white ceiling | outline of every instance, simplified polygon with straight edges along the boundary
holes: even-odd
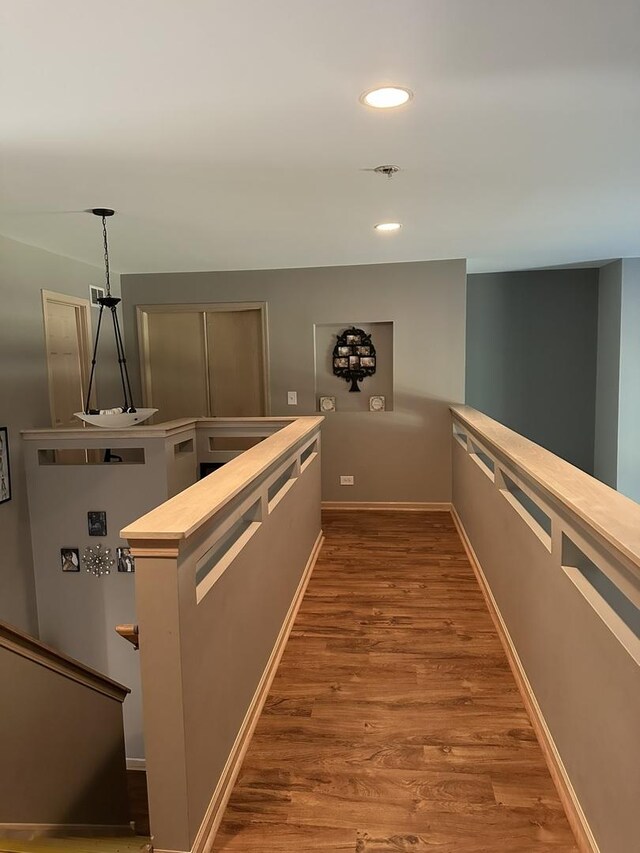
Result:
[[[296,267],[468,257],[470,271],[526,268],[640,254],[640,0],[102,0],[3,0],[2,123],[4,130],[1,232],[21,241],[95,263],[101,263],[99,222],[81,211],[94,206],[113,206],[119,214],[111,224],[112,265],[124,272]],[[378,112],[362,107],[357,98],[367,87],[399,83],[414,89],[414,102],[396,111]],[[403,170],[391,183],[362,169],[386,163],[399,164]],[[388,218],[405,223],[398,234],[376,234],[371,226]]]

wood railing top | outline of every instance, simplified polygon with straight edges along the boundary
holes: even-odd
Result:
[[[562,506],[586,525],[602,539],[630,561],[640,573],[640,505],[549,451],[469,406],[452,406],[451,411],[455,419],[465,427],[499,458],[503,458]]]
[[[141,424],[119,429],[107,429],[98,427],[82,426],[62,428],[41,428],[24,430],[20,432],[24,439],[40,441],[44,438],[58,439],[103,438],[115,439],[119,438],[128,439],[132,437],[143,438],[165,438],[193,428],[202,429],[209,429],[218,425],[225,427],[237,425],[240,429],[244,423],[252,427],[258,424],[271,425],[279,427],[293,422],[296,418],[286,417],[249,417],[241,418],[225,417],[203,418],[182,418],[156,424]]]
[[[227,463],[213,475],[206,477],[151,511],[123,529],[120,535],[130,541],[151,540],[181,540],[190,536],[239,493],[285,456],[298,444],[315,431],[324,419],[319,416],[297,418],[255,446],[247,450]]]
[[[24,657],[61,675],[108,696],[121,702],[125,699],[130,689],[82,663],[33,637],[6,623],[0,621],[0,646]]]

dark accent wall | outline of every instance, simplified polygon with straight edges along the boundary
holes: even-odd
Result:
[[[598,269],[567,269],[559,270],[468,275],[466,349],[466,402],[589,473],[593,473],[598,319]]]

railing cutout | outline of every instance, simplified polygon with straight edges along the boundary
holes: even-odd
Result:
[[[179,456],[192,453],[194,452],[194,439],[188,439],[180,442],[177,442],[174,446],[174,454],[176,457]]]
[[[296,470],[298,464],[294,462],[288,466],[285,470],[268,488],[268,511],[271,513],[289,490],[295,483],[297,478]]]
[[[479,466],[492,482],[495,482],[495,464],[493,460],[486,451],[485,451],[471,439],[467,437],[467,442],[470,456]]]
[[[76,448],[52,449],[44,448],[38,449],[38,466],[63,465],[77,466],[90,465],[145,465],[145,453],[144,448],[85,448],[80,447]]]
[[[515,482],[503,469],[499,469],[498,476],[498,483],[500,492],[532,530],[546,548],[551,552],[551,543],[552,523],[551,519],[531,495]]]
[[[313,440],[301,453],[300,460],[301,472],[303,472],[313,460],[317,456],[318,446],[317,440]]]
[[[562,538],[562,567],[565,572],[582,593],[616,637],[640,664],[640,608],[615,584],[613,580],[574,543],[564,532]]]
[[[454,421],[452,425],[453,432],[453,436],[458,442],[466,451],[468,442],[468,437],[459,424]]]
[[[261,501],[259,498],[200,559],[196,566],[196,599],[199,604],[230,565],[261,525],[262,519]]]

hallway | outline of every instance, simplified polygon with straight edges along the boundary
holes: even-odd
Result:
[[[322,517],[326,539],[214,846],[215,853],[306,853],[311,851],[362,853],[436,850],[442,853],[524,853],[578,850],[488,611],[449,513],[330,511]]]

